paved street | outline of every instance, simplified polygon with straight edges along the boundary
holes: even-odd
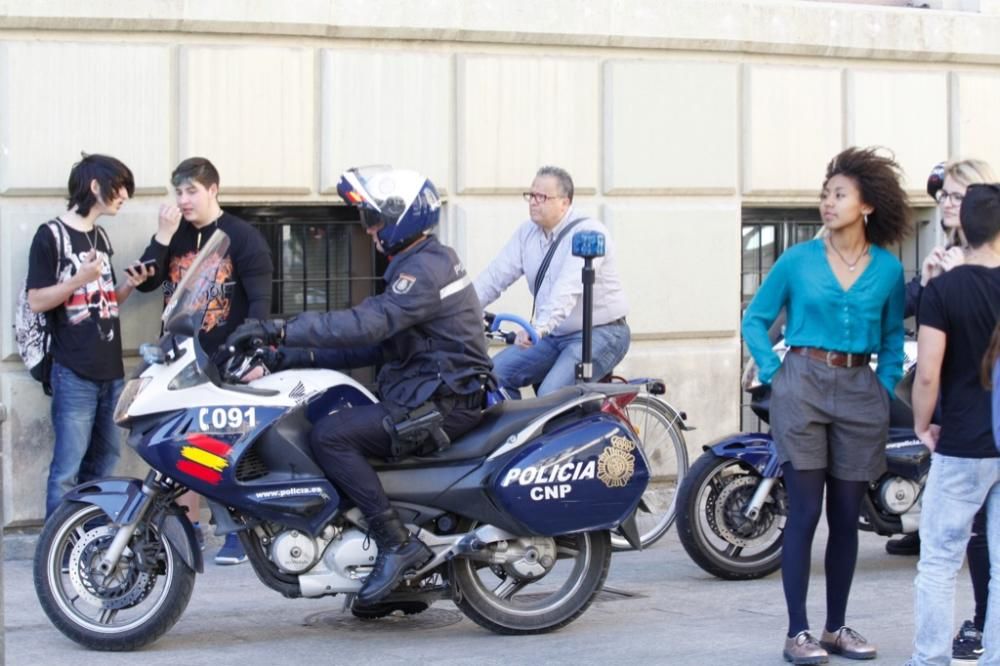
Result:
[[[137,664],[151,666],[171,664],[262,665],[319,663],[328,664],[404,664],[432,660],[437,664],[497,664],[520,663],[581,664],[780,664],[785,615],[778,575],[752,582],[724,582],[705,574],[687,558],[672,530],[662,542],[646,552],[615,554],[607,586],[630,595],[608,592],[580,618],[559,632],[542,636],[508,637],[493,635],[462,616],[450,602],[439,602],[423,615],[363,622],[339,611],[339,599],[287,600],[259,584],[249,566],[221,567],[209,563],[197,581],[191,603],[178,624],[158,642],[138,654],[89,653],[64,637],[51,626],[35,599],[29,560],[14,560],[3,563],[7,664],[58,666]],[[912,583],[916,559],[886,556],[882,538],[862,533],[858,570],[848,617],[850,623],[878,644],[881,657],[872,664],[902,664],[908,656],[912,629]],[[809,614],[817,630],[823,621],[824,594],[820,550],[815,551]],[[971,615],[971,593],[967,573],[962,571],[957,595],[958,621]],[[857,663],[833,657],[831,664]]]

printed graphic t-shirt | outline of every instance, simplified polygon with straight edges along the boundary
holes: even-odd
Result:
[[[118,303],[115,292],[115,277],[110,259],[114,252],[103,231],[96,227],[93,231],[84,233],[59,222],[65,240],[70,241],[64,247],[64,260],[57,273],[58,242],[46,225],[40,225],[30,247],[28,276],[26,285],[29,290],[49,287],[72,279],[86,260],[91,249],[95,249],[102,263],[100,278],[75,290],[63,304],[48,314],[52,333],[52,350],[54,360],[84,378],[94,381],[108,381],[124,377]]]
[[[272,260],[270,250],[262,234],[240,218],[224,212],[216,222],[199,229],[184,219],[167,247],[153,239],[142,256],[142,261],[157,260],[155,275],[138,288],[146,293],[163,284],[164,306],[169,302],[177,286],[201,249],[218,228],[230,237],[230,245],[217,274],[214,292],[206,313],[199,339],[204,350],[211,355],[220,347],[231,332],[248,318],[265,319],[270,315]]]
[[[936,451],[944,455],[967,458],[986,458],[1000,456],[993,438],[991,412],[991,395],[981,384],[980,367],[993,330],[1000,318],[1000,269],[973,265],[962,265],[935,278],[925,287],[921,298],[919,315],[920,327],[928,326],[946,333],[946,347],[941,372],[941,434]]]

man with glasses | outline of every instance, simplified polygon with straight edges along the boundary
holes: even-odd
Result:
[[[522,224],[494,260],[477,278],[474,284],[481,304],[486,307],[523,275],[535,300],[530,321],[541,338],[533,345],[524,331],[518,334],[516,344],[494,357],[494,371],[502,387],[515,394],[523,386],[534,385],[539,397],[574,383],[576,366],[582,358],[583,290],[581,275],[584,260],[571,254],[571,235],[577,231],[598,231],[606,237],[606,255],[594,261],[596,276],[594,288],[592,360],[594,378],[598,379],[609,373],[624,357],[630,344],[630,331],[626,321],[628,306],[616,266],[614,244],[604,224],[576,212],[573,206],[574,187],[571,176],[560,167],[546,166],[538,170],[530,190],[522,194],[529,205],[530,219]]]

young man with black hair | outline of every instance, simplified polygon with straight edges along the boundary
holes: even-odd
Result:
[[[152,273],[138,264],[127,269],[128,281],[116,287],[116,276],[110,260],[113,251],[109,238],[96,220],[103,215],[114,216],[134,191],[134,177],[126,165],[111,156],[87,155],[72,167],[68,183],[67,212],[38,228],[30,247],[27,289],[29,307],[36,313],[47,313],[53,358],[51,415],[55,435],[54,450],[46,487],[46,518],[56,510],[66,492],[77,484],[111,475],[120,456],[121,439],[112,416],[123,385],[122,348],[118,306]]]
[[[1000,454],[995,445],[991,424],[991,395],[980,382],[980,367],[993,331],[1000,320],[1000,184],[974,184],[969,186],[961,205],[960,222],[969,246],[962,264],[928,282],[920,299],[918,338],[918,363],[912,398],[916,435],[932,452],[932,463],[923,495],[920,527],[921,549],[916,582],[914,654],[909,663],[915,666],[951,663],[955,578],[962,564],[976,513],[986,504],[987,534],[993,578],[987,604],[981,664],[1000,664],[1000,598],[996,585],[996,573],[1000,568]],[[931,418],[939,398],[941,405],[941,426],[931,424]]]
[[[141,291],[151,291],[162,284],[165,306],[200,249],[218,228],[230,237],[230,246],[217,275],[217,295],[210,303],[199,338],[200,344],[209,355],[214,354],[232,332],[248,318],[265,319],[270,316],[271,286],[273,267],[270,250],[262,234],[242,219],[222,210],[218,201],[220,178],[215,166],[206,158],[194,157],[182,161],[172,173],[171,183],[175,189],[176,205],[164,204],[160,209],[158,230],[143,254],[142,261],[153,261],[155,266],[154,276],[141,286]],[[228,534],[224,545],[215,558],[216,564],[238,564],[247,560],[236,534]],[[199,502],[196,495],[190,493],[182,503],[188,506],[191,519],[197,523]]]

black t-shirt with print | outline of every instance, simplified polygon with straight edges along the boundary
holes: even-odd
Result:
[[[941,436],[936,451],[944,455],[966,458],[986,458],[1000,456],[993,440],[991,414],[991,395],[982,385],[980,379],[981,363],[994,328],[1000,318],[1000,269],[963,264],[931,280],[922,292],[919,313],[920,325],[934,328],[947,334],[946,347],[941,372]]]
[[[266,319],[270,316],[271,282],[273,267],[270,250],[262,234],[240,218],[224,212],[216,222],[200,229],[183,219],[168,246],[161,245],[154,238],[142,256],[142,261],[157,260],[156,275],[138,287],[143,292],[151,291],[162,284],[165,306],[200,249],[218,228],[230,237],[230,245],[217,276],[216,293],[209,306],[199,338],[202,347],[210,354],[217,350],[233,330],[248,318]]]
[[[26,285],[29,290],[49,287],[71,279],[85,261],[91,249],[96,249],[102,260],[102,270],[100,278],[75,290],[63,304],[48,313],[52,334],[52,350],[54,360],[82,377],[95,381],[107,381],[124,377],[118,302],[115,291],[115,276],[110,260],[113,250],[103,230],[96,227],[92,232],[84,233],[59,222],[60,233],[64,234],[64,260],[57,273],[57,260],[59,253],[59,244],[47,225],[40,225],[30,247],[28,275]]]

